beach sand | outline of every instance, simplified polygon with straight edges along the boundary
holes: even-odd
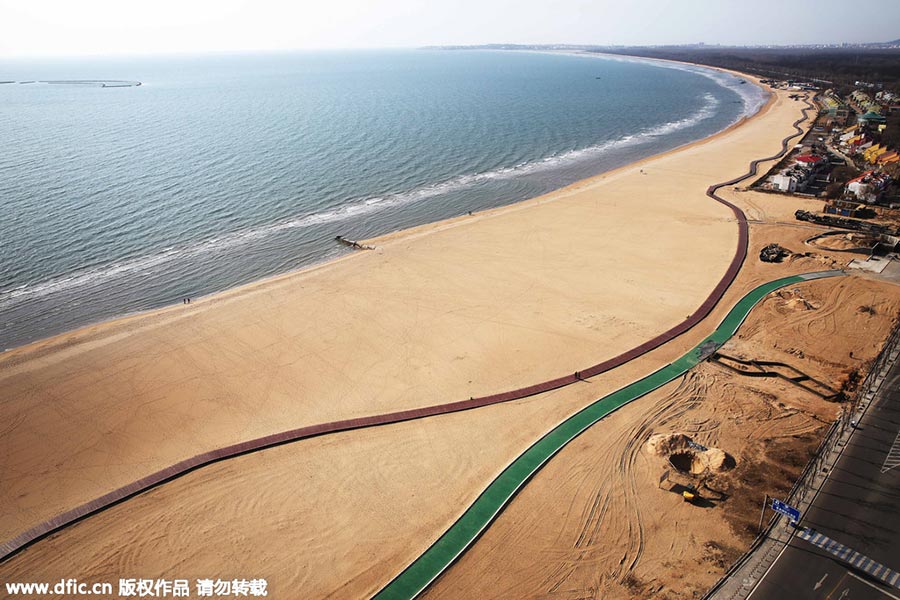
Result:
[[[5,479],[0,500],[10,508],[0,516],[0,539],[8,537],[62,511],[182,459],[217,447],[304,425],[454,401],[515,388],[567,374],[623,352],[684,320],[712,290],[734,253],[737,228],[730,210],[703,195],[708,184],[745,171],[748,156],[773,153],[797,116],[797,103],[781,100],[764,115],[726,134],[644,163],[591,179],[525,203],[369,241],[378,248],[300,272],[154,313],[90,327],[0,355],[0,423],[6,423],[0,469]]]
[[[683,320],[708,295],[734,254],[737,227],[729,210],[704,196],[708,184],[743,174],[750,159],[775,153],[802,107],[780,93],[762,114],[722,135],[513,206],[374,239],[377,250],[155,313],[91,327],[0,356],[0,421],[4,429],[2,535],[5,539],[43,519],[171,463],[207,449],[306,424],[465,399],[563,375],[622,352]],[[760,282],[792,273],[828,268],[830,258],[810,257],[779,265],[762,265],[754,255],[769,240],[798,240],[807,230],[773,220],[766,228],[752,228],[749,261],[715,313],[688,334],[639,359],[588,382],[511,403],[424,420],[309,439],[207,467],[101,513],[39,543],[0,566],[0,579],[73,577],[111,581],[123,577],[266,577],[274,594],[300,589],[306,597],[362,597],[377,590],[432,542],[514,456],[576,409],[678,356],[707,334],[736,299]],[[479,544],[433,590],[438,595],[461,590],[471,598],[492,566]],[[653,400],[636,402],[590,431],[609,441],[611,454],[589,447],[580,451],[603,466]],[[768,216],[789,213],[772,199],[731,191],[736,199]],[[884,318],[868,322],[870,336],[886,330]],[[561,456],[550,463],[564,471],[571,462]],[[525,535],[505,513],[499,520]],[[843,285],[876,285],[849,277]],[[558,502],[579,503],[585,496],[576,494]],[[541,554],[540,542],[525,551]],[[877,344],[857,351],[874,354]]]
[[[119,577],[186,578],[265,577],[277,598],[299,590],[304,597],[361,598],[370,596],[431,543],[517,453],[569,413],[687,349],[688,340],[678,341],[679,348],[662,348],[589,383],[506,404],[412,422],[315,438],[220,463],[190,474],[93,517],[35,545],[0,566],[3,580],[55,580],[74,574],[92,581],[116,581]],[[766,382],[744,391],[741,380],[705,364],[696,371],[610,416],[579,438],[537,475],[471,550],[428,592],[439,597],[534,597],[562,581],[569,592],[594,590],[606,597],[620,597],[628,571],[619,563],[623,556],[636,563],[635,580],[678,590],[706,588],[728,565],[704,544],[715,539],[731,558],[748,542],[732,531],[724,506],[698,518],[676,495],[655,488],[663,460],[641,454],[642,443],[652,432],[688,432],[702,443],[719,446],[737,457],[741,467],[762,452],[759,443],[818,431],[837,406]],[[738,338],[725,348],[730,352],[786,360],[827,381],[839,380],[837,361],[852,347],[857,357],[871,358],[878,350],[877,332],[884,330],[900,306],[900,291],[865,279],[849,278],[803,284],[803,292],[821,310],[784,315],[779,297],[770,297],[751,316]],[[791,339],[807,353],[805,362],[779,349],[767,356],[760,351],[778,339]],[[877,302],[875,317],[857,311],[857,304],[871,301],[872,295],[891,297]],[[821,332],[851,332],[841,345]],[[590,512],[598,497],[611,500],[602,513]],[[575,544],[584,529],[592,536]],[[751,504],[751,520],[759,508]]]

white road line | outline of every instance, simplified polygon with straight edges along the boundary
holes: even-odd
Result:
[[[884,473],[900,465],[900,430],[893,443],[891,448],[888,453],[881,469],[881,473]]]
[[[872,588],[878,591],[882,594],[891,598],[895,600],[900,600],[900,597],[890,593],[875,585],[867,581],[861,577],[849,571],[848,570],[848,574],[858,580]]]
[[[762,582],[782,556],[790,545],[791,540],[790,536],[786,544],[784,542],[780,551],[768,568],[756,582],[747,597],[747,600],[749,600],[757,590]]]

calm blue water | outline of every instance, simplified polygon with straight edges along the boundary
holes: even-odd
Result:
[[[97,59],[50,63],[0,62],[0,81],[33,81],[0,85],[0,350],[102,319],[177,302],[326,259],[346,251],[332,240],[336,234],[362,238],[532,197],[596,173],[705,137],[755,110],[763,100],[755,88],[728,76],[692,68],[675,68],[635,61],[533,53],[410,50],[406,51],[359,51],[179,58]],[[140,80],[140,87],[109,88],[39,83],[57,79]]]

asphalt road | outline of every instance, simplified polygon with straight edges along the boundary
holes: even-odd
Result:
[[[881,472],[899,460],[887,460],[892,447],[897,446],[891,458],[896,458],[900,448],[900,359],[893,366],[842,455],[810,508],[801,519],[800,526],[814,529],[895,571],[900,570],[900,464]],[[900,589],[889,587],[794,535],[791,541],[749,597],[753,600],[785,599],[792,600],[820,599],[825,600],[900,599]]]

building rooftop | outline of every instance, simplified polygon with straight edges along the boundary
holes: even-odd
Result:
[[[873,111],[870,111],[859,117],[860,121],[864,120],[868,121],[885,122],[887,118]]]

